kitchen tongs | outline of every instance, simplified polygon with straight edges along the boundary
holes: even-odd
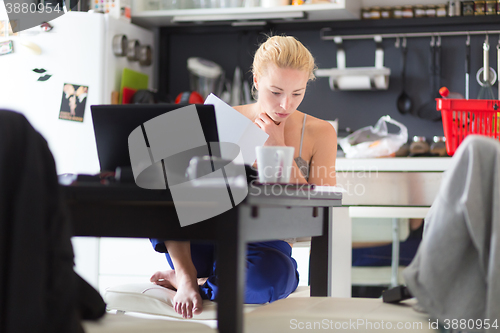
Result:
[[[441,84],[441,37],[439,36],[436,37],[432,35],[430,44],[429,63],[429,75],[430,99],[425,103],[418,109],[417,114],[420,118],[425,119],[436,121],[441,121],[441,113],[436,111],[436,103],[435,98],[439,98],[440,96],[438,92]]]

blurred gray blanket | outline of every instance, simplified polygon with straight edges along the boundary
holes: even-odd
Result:
[[[404,271],[404,278],[412,294],[429,315],[442,321],[457,319],[490,319],[490,325],[498,318],[497,324],[500,324],[500,143],[492,139],[478,136],[468,136],[454,154],[452,167],[445,172],[439,192],[425,220],[424,235],[416,256],[412,262]]]

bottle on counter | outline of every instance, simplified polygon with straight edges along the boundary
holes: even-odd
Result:
[[[448,156],[445,141],[446,141],[446,137],[440,136],[434,136],[433,138],[433,142],[430,147],[430,152],[432,155],[436,155],[441,157]]]
[[[408,143],[406,143],[402,145],[395,154],[396,157],[407,157],[410,153],[409,148],[410,144]]]
[[[427,139],[423,136],[413,136],[413,141],[410,146],[410,156],[415,156],[428,155],[430,151],[430,147],[426,140]]]

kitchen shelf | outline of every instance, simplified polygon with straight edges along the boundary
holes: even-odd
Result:
[[[270,21],[285,21],[302,22],[321,21],[344,20],[359,20],[361,0],[338,0],[334,3],[322,4],[312,4],[296,6],[280,6],[268,8],[260,7],[209,8],[203,9],[161,10],[140,10],[142,2],[135,0],[132,10],[132,21],[139,25],[149,27],[164,27],[173,26],[186,23],[211,23],[215,22],[236,25],[263,25]]]
[[[285,22],[278,24],[281,29],[318,30],[328,27],[331,31],[330,35],[350,35],[369,34],[400,33],[434,32],[451,31],[462,31],[466,30],[470,31],[485,30],[498,30],[500,25],[500,15],[492,15],[490,16],[468,16],[446,17],[420,18],[394,19],[366,20],[324,21],[326,22],[312,22],[308,23],[302,22],[291,23]]]

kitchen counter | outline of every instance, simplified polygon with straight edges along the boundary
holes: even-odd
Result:
[[[421,171],[434,172],[442,172],[448,169],[451,164],[451,157],[397,157],[393,158],[373,158],[359,159],[337,158],[336,163],[336,171],[378,171],[382,172],[389,171],[400,171],[417,172]]]
[[[450,168],[452,161],[452,157],[401,157],[399,158],[380,158],[358,159],[337,158],[336,165],[337,186],[344,188],[343,199],[343,207],[333,209],[333,233],[332,258],[333,264],[336,269],[332,278],[333,296],[338,297],[351,297],[351,238],[352,218],[421,218],[425,217],[439,190],[444,171]],[[394,272],[393,281],[398,280]]]
[[[337,158],[336,165],[337,186],[344,188],[346,192],[343,199],[343,205],[348,206],[400,206],[427,207],[431,205],[438,191],[444,171],[451,167],[452,157],[404,157],[402,158],[381,158],[357,159]]]

